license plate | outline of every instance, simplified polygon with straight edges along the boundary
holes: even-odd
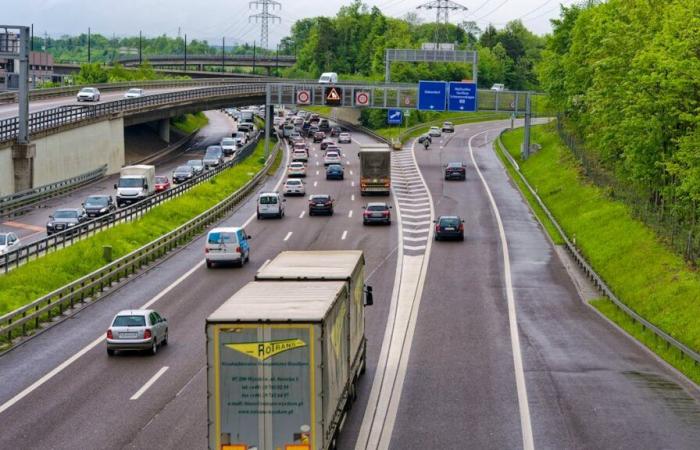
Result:
[[[87,215],[90,217],[95,217],[96,215],[95,213],[91,213]]]
[[[137,333],[135,332],[126,332],[122,333],[119,333],[119,337],[122,338],[128,339],[129,338],[135,338],[137,337]]]
[[[448,231],[455,231],[455,228],[453,227],[446,227],[445,230]]]
[[[379,213],[374,213],[373,212],[372,217],[380,218],[378,217],[383,217],[383,214]]]

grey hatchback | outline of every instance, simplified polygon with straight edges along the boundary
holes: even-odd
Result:
[[[120,311],[114,318],[111,325],[108,329],[106,335],[107,354],[112,357],[117,350],[147,350],[155,356],[160,345],[168,345],[168,321],[155,311],[146,309],[144,310],[128,310]]]

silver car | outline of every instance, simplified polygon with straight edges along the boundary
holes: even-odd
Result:
[[[11,252],[22,246],[20,240],[15,233],[9,232],[7,233],[0,233],[0,255]]]
[[[159,346],[168,344],[168,321],[154,310],[147,309],[145,310],[128,310],[120,311],[114,318],[106,334],[107,355],[113,356],[115,351],[130,350],[148,350],[151,354],[156,355]]]
[[[215,167],[220,165],[223,161],[224,157],[222,147],[217,145],[207,147],[205,154],[202,160],[205,168]]]
[[[85,87],[80,90],[77,95],[77,102],[84,101],[92,101],[96,102],[100,100],[100,92],[97,88],[89,87]]]
[[[191,166],[194,170],[194,174],[199,174],[203,172],[205,167],[203,161],[199,159],[195,160],[188,160],[186,164],[187,166]]]

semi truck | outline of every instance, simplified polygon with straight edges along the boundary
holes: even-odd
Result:
[[[207,318],[208,445],[211,450],[334,450],[345,415],[356,396],[357,381],[365,371],[366,343],[364,332],[364,307],[373,303],[371,288],[364,286],[364,259],[361,251],[283,252],[259,270],[255,280],[244,286]]]
[[[123,167],[120,171],[120,177],[117,184],[113,186],[117,190],[116,199],[117,205],[119,207],[140,201],[154,194],[155,192],[155,167],[152,165],[136,165]]]
[[[361,195],[376,194],[389,195],[391,187],[391,151],[387,145],[374,144],[370,146],[362,146],[358,155],[360,159],[360,189]]]

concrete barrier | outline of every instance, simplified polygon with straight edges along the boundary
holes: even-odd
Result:
[[[12,194],[15,192],[14,185],[14,168],[12,156],[12,150],[11,146],[0,148],[0,196],[4,196]]]

